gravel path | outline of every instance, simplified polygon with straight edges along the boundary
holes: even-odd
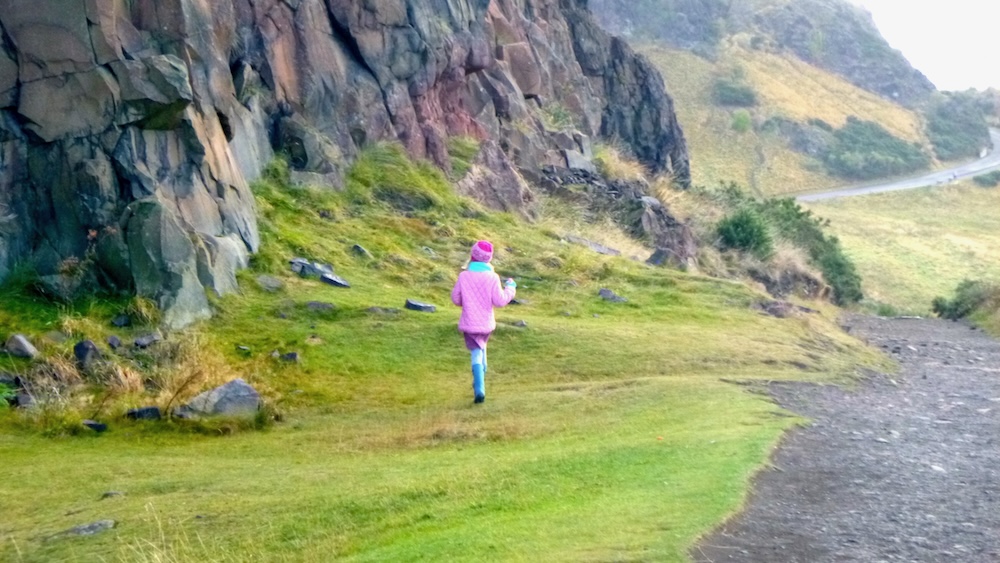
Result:
[[[747,509],[696,547],[690,555],[697,563],[746,562],[816,563],[823,562],[1000,562],[1000,343],[962,323],[923,319],[886,319],[860,316],[847,319],[848,330],[899,359],[903,370],[896,376],[874,375],[854,389],[802,384],[773,384],[770,391],[781,405],[814,421],[808,427],[792,432],[774,455],[773,468],[758,475]]]

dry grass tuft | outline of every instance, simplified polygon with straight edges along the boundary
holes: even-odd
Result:
[[[162,319],[162,314],[155,302],[148,298],[140,296],[135,296],[130,301],[125,312],[134,320],[139,324],[148,325],[158,325]]]
[[[645,167],[635,159],[626,155],[623,150],[613,145],[597,144],[594,148],[594,160],[601,174],[612,180],[635,181],[647,182],[649,174]]]

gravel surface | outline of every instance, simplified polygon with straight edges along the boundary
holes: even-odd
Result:
[[[889,319],[861,316],[844,319],[847,330],[898,358],[903,369],[897,375],[874,375],[853,389],[805,384],[771,384],[770,390],[781,406],[810,418],[813,424],[790,433],[773,457],[773,467],[757,476],[747,509],[692,549],[691,557],[698,563],[753,562],[809,563],[854,561],[865,562],[1000,562],[1000,343],[966,324],[930,319]]]

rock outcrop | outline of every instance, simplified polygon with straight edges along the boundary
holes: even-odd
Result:
[[[604,136],[618,139],[652,170],[671,172],[684,184],[689,176],[685,143],[660,77],[647,62],[597,26],[582,0],[83,0],[0,0],[0,281],[18,261],[29,259],[64,299],[87,289],[80,279],[155,299],[169,325],[182,326],[209,315],[206,289],[222,294],[236,290],[235,273],[260,246],[250,186],[276,150],[287,155],[297,180],[340,186],[346,167],[365,145],[398,140],[414,158],[427,158],[449,169],[448,138],[456,136],[475,138],[484,150],[459,188],[496,208],[529,211],[530,185],[544,165],[567,166],[589,156],[589,138]],[[553,126],[547,117],[563,111],[575,117],[572,126]]]

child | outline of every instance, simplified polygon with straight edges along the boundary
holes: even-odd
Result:
[[[452,300],[455,305],[462,307],[458,328],[463,333],[466,345],[471,353],[474,399],[474,403],[483,403],[485,399],[485,375],[487,367],[486,349],[488,340],[496,325],[493,308],[506,306],[515,296],[516,284],[513,279],[508,278],[502,288],[498,277],[490,263],[493,255],[493,245],[487,241],[477,241],[471,249],[471,261],[465,270],[461,272],[452,292]]]

